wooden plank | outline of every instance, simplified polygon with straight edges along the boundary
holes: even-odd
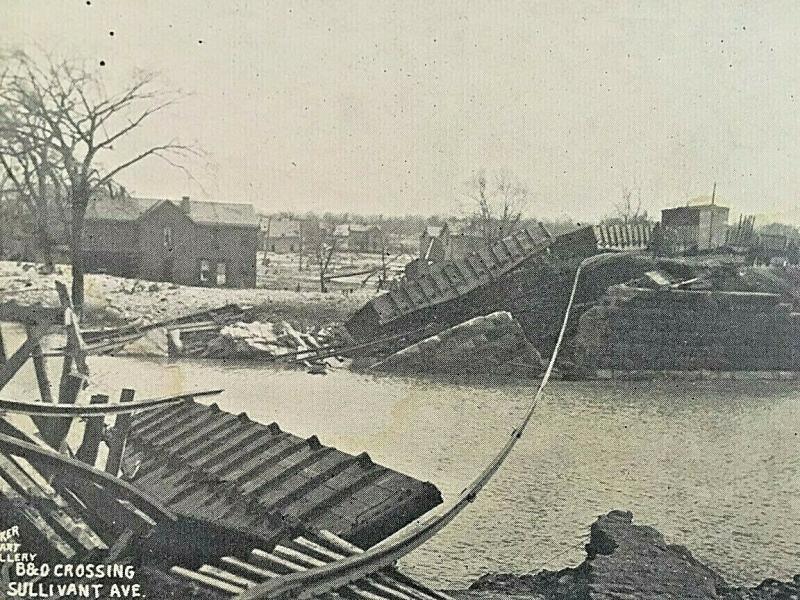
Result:
[[[332,560],[338,560],[343,558],[347,555],[333,551],[302,536],[293,539],[295,543],[313,551],[318,554],[325,556]]]
[[[348,591],[354,595],[358,598],[365,600],[386,600],[386,598],[382,596],[369,591],[362,588],[353,584],[349,584],[343,587]]]
[[[100,444],[105,431],[105,420],[104,416],[87,418],[82,442],[75,455],[75,458],[92,466],[96,464]],[[90,404],[107,404],[109,399],[108,395],[96,394],[91,397]]]
[[[41,418],[37,420],[41,437],[54,449],[59,450],[68,433],[72,423],[72,417],[49,417],[47,418]],[[80,392],[83,388],[86,381],[84,377],[75,373],[71,373],[62,377],[59,393],[59,404],[68,405],[74,405]]]
[[[298,572],[307,570],[307,568],[294,562],[256,548],[251,551],[250,556],[250,560],[258,564],[268,564],[271,566],[277,566],[292,572]]]
[[[208,564],[204,564],[198,571],[202,574],[211,576],[216,578],[241,587],[251,587],[256,586],[257,582],[224,570],[218,567]]]
[[[228,566],[258,577],[262,579],[271,579],[281,576],[277,573],[254,565],[231,556],[223,556],[220,561]]]
[[[292,561],[298,564],[308,565],[310,567],[317,567],[327,564],[323,561],[288,547],[280,545],[276,545],[273,550],[274,554]]]
[[[213,589],[235,595],[244,592],[246,588],[229,583],[210,576],[177,566],[174,566],[169,570],[174,574],[196,583],[200,584]]]
[[[39,535],[43,536],[43,542],[67,559],[75,557],[76,553],[72,548],[47,522],[35,507],[29,505],[24,497],[19,494],[0,474],[0,496],[4,496],[10,505],[7,510],[17,512],[28,525]]]
[[[47,371],[46,360],[42,352],[41,344],[37,343],[32,349],[31,356],[39,389],[42,402],[49,403],[53,403],[52,389]],[[31,325],[26,325],[26,333],[29,338],[35,334]]]
[[[119,468],[122,463],[122,458],[125,453],[125,447],[128,442],[128,435],[131,430],[131,424],[133,421],[133,413],[126,413],[118,416],[111,433],[110,439],[106,442],[108,445],[108,457],[106,460],[106,473],[109,473],[115,477],[119,474]],[[137,393],[133,390],[125,387],[120,395],[119,400],[121,404],[133,402],[133,398]]]
[[[317,533],[322,539],[336,548],[344,552],[349,556],[361,554],[365,551],[357,546],[348,542],[342,538],[327,530],[321,530]]]
[[[86,357],[85,346],[78,327],[79,317],[75,314],[73,304],[65,285],[61,282],[55,282],[62,307],[64,311],[64,322],[67,328],[67,341],[63,361],[58,400],[59,404],[71,405],[76,403],[79,393],[85,386],[89,373]],[[52,448],[59,449],[66,437],[73,421],[68,418],[54,418],[47,421],[39,427],[43,437]]]
[[[414,597],[404,593],[371,577],[368,577],[358,583],[363,583],[368,584],[369,587],[377,590],[386,598],[391,598],[397,600],[418,600]]]
[[[67,505],[40,475],[37,482],[27,475],[20,466],[7,456],[0,454],[0,467],[3,471],[6,478],[13,483],[33,502],[39,502],[39,511],[48,517],[87,551],[99,549],[107,549],[106,544],[82,521],[77,521],[65,511]]]
[[[121,535],[112,544],[106,557],[106,562],[109,563],[119,560],[128,550],[137,538],[136,534],[130,529],[125,529]]]
[[[379,572],[371,575],[364,580],[367,581],[382,591],[388,588],[393,591],[386,593],[402,594],[406,600],[430,600],[430,598],[422,595],[415,590],[404,586],[385,574]],[[392,597],[400,598],[397,595]]]
[[[50,321],[32,325],[28,331],[28,335],[26,339],[17,351],[0,366],[0,390],[2,390],[29,358],[34,349],[40,342],[47,333],[52,325]]]
[[[41,491],[44,498],[51,502],[57,512],[50,511],[53,517],[63,529],[70,533],[86,550],[90,551],[98,549],[105,550],[107,546],[91,527],[79,517],[75,518],[66,511],[70,511],[70,505],[50,484],[38,470],[23,457],[14,457],[12,461]]]

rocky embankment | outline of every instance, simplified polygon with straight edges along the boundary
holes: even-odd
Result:
[[[374,370],[386,372],[415,373],[483,373],[506,374],[524,372],[535,375],[542,371],[542,359],[539,353],[528,341],[519,323],[508,311],[498,311],[485,316],[476,317],[409,346],[389,356],[372,366]]]
[[[613,511],[600,517],[591,527],[591,538],[586,546],[587,558],[577,567],[553,571],[545,570],[533,575],[488,574],[478,579],[468,590],[451,593],[455,597],[467,600],[636,600],[768,600],[795,600],[800,598],[800,574],[785,583],[768,578],[754,588],[728,586],[723,576],[694,558],[689,550],[682,546],[667,544],[661,533],[649,526],[635,525],[631,512]]]

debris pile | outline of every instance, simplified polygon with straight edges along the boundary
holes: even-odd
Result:
[[[267,360],[298,351],[316,348],[321,345],[320,340],[311,332],[300,331],[284,320],[277,323],[256,321],[250,322],[238,321],[210,331],[202,331],[208,335],[193,335],[201,332],[175,329],[171,332],[180,334],[180,355],[201,358],[221,358]]]
[[[485,316],[476,317],[425,339],[389,356],[373,366],[374,370],[411,373],[478,373],[482,372],[507,373],[519,367],[537,373],[541,370],[542,360],[537,350],[528,342],[519,323],[507,311],[498,311]]]

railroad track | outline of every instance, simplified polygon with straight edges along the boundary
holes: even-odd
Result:
[[[519,423],[512,431],[505,445],[476,478],[452,501],[435,514],[425,516],[365,551],[353,554],[265,579],[260,584],[244,586],[238,593],[238,600],[298,599],[331,598],[330,594],[369,579],[374,574],[389,568],[398,560],[432,538],[472,502],[501,466],[521,438],[531,419],[554,369],[557,357],[563,342],[581,274],[586,267],[617,257],[624,253],[600,253],[584,260],[577,269],[555,347],[543,377],[534,396]],[[374,600],[374,596],[358,596]]]
[[[364,550],[327,531],[320,531],[299,536],[288,542],[276,546],[269,552],[256,548],[252,549],[245,559],[233,556],[224,556],[193,569],[176,566],[171,568],[171,575],[230,597],[241,596],[267,582],[274,581],[293,573],[303,573],[354,556],[362,555]],[[431,589],[404,575],[392,567],[386,567],[315,597],[327,600],[358,598],[366,600],[450,600],[449,596]]]

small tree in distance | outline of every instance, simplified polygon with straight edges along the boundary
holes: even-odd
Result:
[[[507,171],[502,170],[489,175],[482,169],[466,182],[464,193],[467,217],[478,231],[488,245],[511,234],[518,224],[529,203],[529,189],[518,177]]]

